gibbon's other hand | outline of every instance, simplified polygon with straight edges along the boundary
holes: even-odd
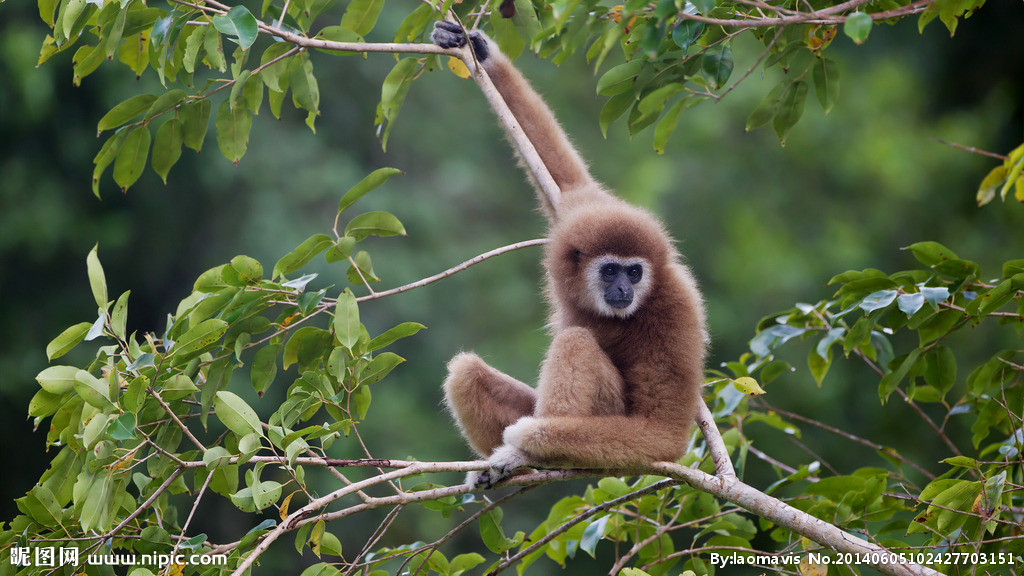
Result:
[[[466,484],[473,489],[489,489],[501,481],[510,477],[515,469],[523,467],[527,464],[529,458],[514,446],[504,445],[496,449],[488,459],[489,469],[477,472],[471,472],[467,475]]]
[[[453,22],[439,21],[435,23],[435,27],[431,37],[435,44],[443,48],[460,48],[466,46],[467,42],[465,31],[462,26]],[[474,31],[469,33],[469,40],[472,44],[472,49],[478,60],[482,62],[489,57],[489,51],[486,39],[480,31]]]

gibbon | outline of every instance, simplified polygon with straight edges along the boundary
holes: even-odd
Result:
[[[492,40],[476,30],[469,35],[471,49],[535,147],[562,194],[556,210],[538,189],[538,196],[550,223],[544,262],[553,339],[540,370],[539,384],[535,389],[489,366],[477,355],[464,352],[450,360],[444,387],[446,403],[471,448],[488,460],[491,468],[466,479],[472,486],[490,488],[520,467],[618,468],[679,459],[685,452],[700,399],[707,334],[702,300],[694,280],[659,221],[650,214],[612,195],[594,178],[545,103]],[[468,42],[460,25],[438,21],[431,38],[442,48],[463,47]]]

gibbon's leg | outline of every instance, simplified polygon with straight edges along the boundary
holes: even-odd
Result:
[[[536,396],[533,388],[489,366],[477,355],[470,353],[459,353],[448,364],[448,376],[443,384],[446,405],[452,413],[462,433],[475,452],[484,457],[489,457],[502,442],[502,434],[504,429],[521,418],[534,413]]]
[[[594,183],[587,167],[547,105],[495,43],[480,32],[471,32],[470,38],[474,54],[519,123],[527,137],[533,144],[555,182],[563,192],[583,187]],[[432,38],[439,46],[447,48],[465,46],[468,42],[460,26],[450,22],[436,22]]]
[[[538,400],[534,415],[538,417],[572,416],[625,415],[623,380],[618,370],[600,347],[590,331],[579,327],[572,327],[565,330],[555,336],[542,365],[537,393]]]
[[[572,438],[556,441],[577,444],[569,449],[574,453],[589,450],[591,439],[587,438],[589,422],[598,421],[601,416],[615,416],[625,419],[624,384],[620,373],[600,347],[590,331],[579,327],[571,327],[557,334],[553,340],[541,369],[540,381],[537,391],[537,402],[534,417],[521,418],[518,422],[529,421],[543,422],[565,420],[577,427]],[[513,469],[533,463],[561,463],[569,460],[541,458],[516,442],[517,435],[510,436],[507,431],[503,434],[504,444],[492,453],[489,459],[492,468],[482,472],[470,474],[466,482],[473,486],[488,488],[511,475]],[[517,429],[517,423],[505,429]]]

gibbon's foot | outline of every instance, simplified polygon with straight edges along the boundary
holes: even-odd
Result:
[[[467,41],[462,26],[456,23],[444,21],[439,21],[435,23],[435,28],[431,37],[435,44],[443,48],[460,48],[466,45]],[[479,32],[471,32],[469,35],[469,40],[472,44],[472,49],[478,60],[482,62],[488,58],[489,52],[486,40]]]
[[[493,452],[488,460],[490,466],[488,470],[471,472],[467,475],[466,484],[475,489],[490,489],[499,482],[510,477],[515,469],[525,466],[528,461],[526,455],[516,448],[508,445],[502,445]]]

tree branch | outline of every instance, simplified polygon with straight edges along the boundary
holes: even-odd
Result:
[[[891,576],[939,576],[938,572],[926,567],[909,563],[887,549],[859,538],[829,523],[810,515],[761,492],[733,477],[713,476],[699,470],[668,462],[660,462],[652,465],[645,473],[657,473],[683,482],[694,488],[733,503],[759,516],[838,552],[861,554],[866,560],[876,560],[871,565],[881,572]]]
[[[443,272],[403,286],[385,291],[372,293],[366,296],[359,297],[355,300],[359,302],[381,298],[410,290],[424,286],[455,274],[485,260],[504,253],[528,247],[546,244],[550,240],[541,238],[525,241],[497,248],[481,254]]]
[[[720,432],[715,423],[714,417],[701,397],[699,404],[696,421],[702,433],[715,466],[717,476],[726,477],[736,477],[735,470],[728,451]]]

